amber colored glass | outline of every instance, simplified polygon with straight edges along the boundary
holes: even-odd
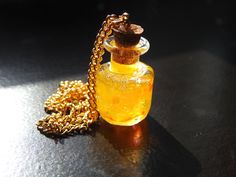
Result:
[[[149,43],[146,39],[142,37],[137,45],[133,47],[125,48],[120,47],[116,46],[113,36],[111,36],[105,41],[104,45],[106,49],[111,53],[111,61],[106,63],[102,64],[97,74],[96,81],[96,93],[97,107],[100,114],[102,118],[106,121],[111,124],[117,125],[130,126],[136,124],[142,120],[146,117],[150,109],[152,99],[152,95],[154,76],[154,72],[152,68],[144,63],[139,61],[139,57],[143,54],[148,51],[149,47]],[[123,63],[118,63],[119,57],[124,58],[128,61],[131,61],[131,64]]]

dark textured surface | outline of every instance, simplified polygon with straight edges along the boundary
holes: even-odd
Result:
[[[84,8],[90,9],[84,12],[76,11],[77,7],[67,4],[55,4],[52,0],[50,4],[28,3],[1,3],[0,54],[0,106],[1,114],[0,176],[54,177],[58,176],[67,177],[91,177],[95,176],[122,177],[136,176],[161,177],[231,177],[236,176],[236,100],[236,72],[235,57],[236,41],[233,32],[233,18],[231,4],[219,3],[212,1],[201,1],[191,4],[178,3],[174,4],[161,1],[148,1],[144,4],[135,5],[122,3],[118,5],[104,1],[97,1],[92,5],[85,3]],[[143,56],[142,60],[154,68],[156,75],[152,106],[148,117],[142,122],[132,127],[126,127],[112,126],[102,121],[96,126],[91,134],[74,136],[56,141],[39,133],[35,124],[38,119],[45,115],[43,108],[43,103],[48,96],[54,92],[60,80],[86,79],[86,72],[93,41],[102,20],[107,13],[123,11],[122,7],[129,11],[133,20],[143,26],[145,30],[144,35],[151,43],[151,47],[148,53]]]

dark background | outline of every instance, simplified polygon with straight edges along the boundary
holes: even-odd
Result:
[[[4,176],[139,176],[182,177],[231,177],[236,176],[236,128],[236,92],[236,46],[235,29],[236,15],[234,1],[216,0],[181,1],[159,0],[129,1],[104,1],[100,0],[90,1],[59,1],[5,0],[0,2],[0,97],[1,122],[0,173]],[[58,82],[67,79],[81,79],[85,81],[90,54],[95,37],[106,15],[112,13],[119,14],[128,11],[132,22],[141,25],[144,29],[144,37],[150,41],[151,49],[140,59],[154,68],[156,75],[153,96],[153,101],[149,116],[134,129],[143,132],[142,139],[145,143],[136,149],[131,145],[136,131],[112,126],[102,123],[99,127],[94,136],[77,136],[66,139],[57,144],[37,131],[35,123],[40,117],[44,116],[43,103],[48,96],[55,92]],[[107,53],[104,60],[110,60]]]
[[[232,35],[235,30],[235,7],[232,2],[224,1],[205,0],[197,1],[170,1],[166,0],[130,1],[85,1],[78,3],[74,1],[28,1],[24,0],[14,1],[5,1],[0,2],[0,19],[1,25],[0,32],[1,68],[6,64],[8,73],[6,79],[12,80],[4,84],[13,84],[17,81],[9,75],[18,76],[22,74],[22,70],[29,73],[36,69],[42,70],[46,75],[36,76],[30,76],[20,81],[22,82],[33,81],[50,77],[55,77],[62,74],[53,72],[55,76],[50,72],[50,68],[56,64],[64,64],[65,74],[72,74],[78,71],[77,67],[80,63],[87,64],[95,36],[107,14],[120,14],[126,11],[130,13],[130,17],[132,22],[142,25],[145,30],[144,36],[151,42],[151,48],[146,57],[147,59],[158,60],[164,56],[173,55],[177,53],[182,53],[198,49],[206,50],[218,56],[223,56],[228,62],[235,63],[235,55],[233,55],[235,48],[235,37]],[[19,70],[13,69],[15,60],[19,61]],[[37,66],[31,67],[33,59],[37,64]],[[82,70],[87,67],[81,67]]]

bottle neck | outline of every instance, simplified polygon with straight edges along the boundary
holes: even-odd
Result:
[[[128,47],[123,47],[117,46],[114,40],[114,38],[115,37],[111,36],[105,40],[104,45],[105,49],[111,53],[111,55],[110,70],[113,72],[126,74],[129,73],[133,73],[139,69],[141,65],[139,61],[141,55],[147,52],[150,46],[148,40],[142,37],[141,38],[139,42],[136,46]]]

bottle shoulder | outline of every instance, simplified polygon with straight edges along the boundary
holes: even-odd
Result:
[[[141,62],[139,63],[142,63],[144,67],[148,72],[154,76],[154,69],[152,68],[153,67],[145,63]]]
[[[108,62],[101,64],[99,71],[100,72],[104,72],[104,71],[113,73],[114,74],[123,75],[127,74],[128,75],[133,75],[133,76],[138,74],[142,74],[141,75],[146,73],[147,72],[154,74],[154,69],[149,65],[145,63],[141,62],[137,62],[137,63],[134,67],[136,68],[132,70],[134,71],[130,73],[128,73],[128,74],[124,72],[125,73],[120,72],[116,72],[111,69],[112,65],[111,67],[111,62]],[[125,68],[124,66],[124,70],[129,68]]]
[[[111,70],[111,63],[109,62],[107,62],[102,64],[97,74],[97,79],[101,80],[108,80],[124,82],[129,80],[130,81],[136,81],[141,79],[141,80],[145,82],[149,82],[153,80],[154,74],[152,67],[142,62],[138,62],[137,65],[137,70],[131,73],[121,73],[115,72]]]

